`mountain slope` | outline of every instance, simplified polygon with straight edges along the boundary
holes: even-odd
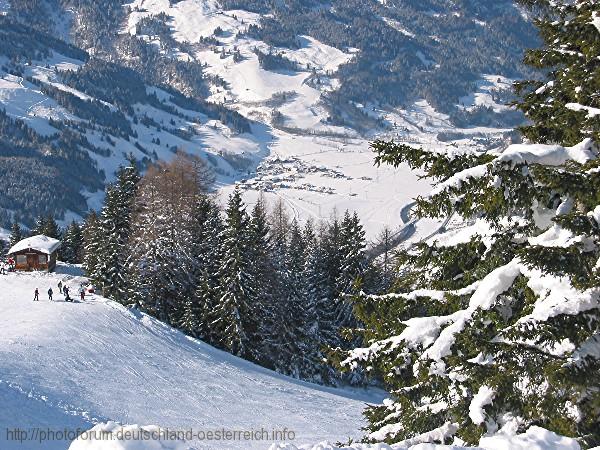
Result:
[[[0,152],[6,171],[0,173],[0,185],[8,194],[0,202],[0,222],[6,226],[15,218],[30,227],[37,215],[50,213],[65,222],[99,206],[104,184],[114,179],[114,172],[130,153],[144,166],[158,159],[169,159],[177,147],[206,158],[217,174],[217,189],[227,196],[233,183],[241,182],[250,203],[264,190],[269,201],[283,199],[297,218],[325,219],[348,208],[359,212],[371,239],[386,225],[396,224],[401,208],[430,188],[407,169],[374,168],[369,141],[381,135],[430,147],[445,147],[449,144],[488,149],[514,138],[509,131],[522,117],[502,105],[510,96],[511,79],[521,74],[520,56],[523,46],[536,44],[532,28],[511,1],[486,2],[431,0],[424,2],[295,0],[290,2],[241,0],[135,0],[124,4],[119,0],[17,0],[2,3],[0,35],[0,108],[6,110],[8,125],[0,128],[0,139],[7,142],[8,151]],[[23,136],[15,136],[14,128],[24,129]]]
[[[12,274],[0,277],[0,396],[4,407],[0,417],[0,427],[49,427],[53,429],[89,428],[98,421],[116,420],[125,423],[155,424],[176,429],[281,429],[285,427],[296,432],[296,443],[312,443],[327,439],[334,441],[360,436],[361,412],[366,400],[381,400],[370,394],[325,388],[291,380],[217,350],[201,342],[191,339],[147,316],[126,309],[94,294],[81,303],[64,303],[62,295],[55,295],[56,303],[47,302],[45,292],[51,285],[55,291],[59,279],[66,280],[73,293],[84,278],[64,274]],[[231,442],[227,448],[268,448],[266,443]],[[60,441],[37,446],[28,441],[27,448],[68,448],[68,442]],[[7,436],[2,432],[0,446],[4,449],[21,448],[18,442],[1,441]],[[33,289],[40,287],[42,302],[32,303]],[[74,273],[72,269],[62,266],[58,271]]]

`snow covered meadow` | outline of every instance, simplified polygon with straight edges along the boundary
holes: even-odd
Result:
[[[84,303],[64,303],[62,295],[55,295],[55,302],[48,302],[44,292],[61,280],[75,292],[84,278],[72,266],[60,266],[57,274],[12,274],[0,276],[0,303],[3,307],[0,322],[0,393],[2,399],[0,448],[9,450],[26,448],[67,449],[71,442],[61,441],[37,443],[30,441],[24,444],[8,440],[4,429],[88,429],[99,423],[113,421],[128,424],[156,425],[176,429],[210,430],[214,429],[267,430],[287,428],[294,431],[297,443],[308,444],[328,439],[334,442],[360,437],[364,402],[381,402],[383,392],[326,388],[284,377],[192,339],[150,317],[93,294],[88,294]],[[272,442],[229,442],[215,448],[268,448]],[[42,300],[33,304],[33,291],[38,286]]]

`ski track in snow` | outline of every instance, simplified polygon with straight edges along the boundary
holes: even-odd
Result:
[[[91,428],[96,422],[109,420],[133,424],[154,424],[167,428],[205,430],[225,427],[231,429],[279,429],[284,427],[296,431],[296,444],[318,442],[326,439],[334,441],[360,437],[363,424],[362,411],[367,401],[382,401],[382,392],[327,388],[298,381],[279,375],[187,337],[154,319],[96,295],[91,295],[82,303],[65,303],[62,296],[56,294],[59,279],[66,280],[74,293],[83,278],[63,273],[68,266],[60,266],[61,274],[8,274],[0,277],[0,398],[4,406],[0,418],[0,449],[25,449],[18,443],[6,441],[5,427]],[[270,445],[244,442],[210,448],[266,448]],[[27,448],[68,449],[68,442],[56,442]],[[54,289],[56,302],[50,303],[45,293],[50,286]],[[31,302],[36,286],[40,289],[40,302]]]

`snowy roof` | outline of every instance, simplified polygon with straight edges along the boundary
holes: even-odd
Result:
[[[21,251],[30,249],[35,250],[39,252],[47,254],[51,254],[57,250],[61,246],[61,242],[59,240],[48,237],[44,235],[36,235],[22,240],[13,246],[8,252],[8,254],[13,254]]]

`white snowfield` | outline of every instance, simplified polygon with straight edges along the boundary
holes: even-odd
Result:
[[[62,430],[87,430],[100,423],[114,421],[124,424],[156,425],[168,430],[203,432],[215,430],[250,431],[293,431],[296,444],[311,444],[325,440],[336,442],[360,438],[365,403],[382,401],[382,392],[332,389],[297,381],[274,373],[190,338],[152,318],[96,295],[88,295],[84,302],[66,304],[61,295],[56,294],[58,281],[62,279],[73,291],[85,278],[79,277],[77,268],[59,265],[60,274],[18,274],[0,275],[0,443],[1,450],[32,449],[67,449],[75,436],[66,439],[57,433]],[[176,442],[128,443],[94,442],[90,440],[72,444],[74,449],[188,448],[161,445],[180,445]],[[265,449],[278,440],[191,442],[192,447],[218,449]],[[49,302],[44,294],[51,286],[55,292],[55,302]],[[37,286],[42,301],[33,303],[33,293]],[[41,441],[44,431],[48,440]]]

